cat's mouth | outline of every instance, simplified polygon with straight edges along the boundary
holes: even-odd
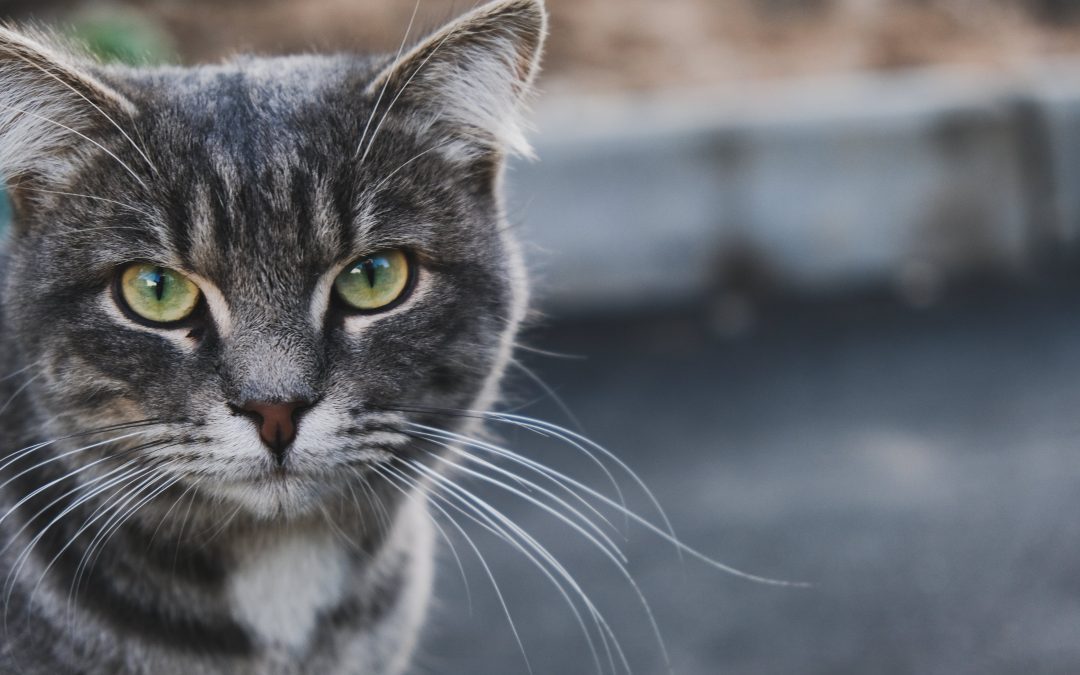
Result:
[[[311,512],[332,495],[341,489],[324,474],[317,474],[284,467],[276,467],[259,473],[246,476],[225,477],[204,482],[205,489],[219,498],[251,513],[266,517],[289,517]]]

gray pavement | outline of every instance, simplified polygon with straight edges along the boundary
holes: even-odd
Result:
[[[626,544],[631,569],[656,613],[676,673],[1078,673],[1080,667],[1080,286],[1039,291],[989,291],[927,311],[904,309],[886,300],[793,304],[768,308],[754,335],[734,340],[715,340],[693,317],[675,315],[554,323],[531,333],[528,344],[588,356],[583,361],[526,356],[581,420],[588,434],[620,454],[654,489],[684,540],[707,554],[755,574],[813,581],[813,589],[776,588],[747,582],[679,556],[658,538],[631,526]],[[506,674],[527,671],[482,567],[458,541],[471,588],[472,613],[456,566],[448,554],[439,562],[438,599],[416,673]],[[610,622],[637,674],[667,672],[646,616],[629,586],[592,546],[541,510],[472,482],[467,483],[545,543],[581,584]],[[502,587],[536,674],[595,673],[580,630],[557,592],[512,549],[468,525]],[[603,476],[557,443],[522,433],[506,433],[507,444],[604,488]],[[522,411],[565,423],[559,410],[547,399]],[[517,401],[530,401],[537,389],[519,376],[513,389]],[[631,505],[652,517],[648,503],[623,480]]]

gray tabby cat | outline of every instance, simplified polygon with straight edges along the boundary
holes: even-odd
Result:
[[[397,56],[367,58],[348,55],[237,59],[222,65],[139,69],[94,64],[31,34],[0,29],[0,166],[16,212],[3,252],[0,408],[0,561],[4,615],[0,671],[31,673],[399,673],[406,667],[425,613],[432,578],[433,526],[418,490],[445,464],[449,449],[412,432],[421,427],[469,433],[470,419],[447,411],[484,410],[492,403],[527,301],[521,264],[504,224],[499,181],[506,155],[527,150],[520,119],[546,31],[542,0],[501,0],[481,7]]]

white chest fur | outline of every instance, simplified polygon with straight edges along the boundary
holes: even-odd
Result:
[[[310,641],[320,613],[336,605],[345,590],[348,566],[347,554],[330,533],[297,531],[258,547],[248,555],[230,579],[228,592],[231,605],[237,619],[245,623],[265,645],[288,649],[303,649]]]

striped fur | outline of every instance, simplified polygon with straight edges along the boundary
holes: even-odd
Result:
[[[481,409],[491,404],[527,301],[521,263],[505,226],[499,187],[504,156],[527,150],[520,124],[546,27],[541,0],[500,0],[467,15],[398,57],[345,55],[251,58],[192,68],[131,69],[95,64],[17,30],[0,28],[0,170],[15,203],[16,219],[2,250],[0,320],[0,384],[0,569],[5,600],[0,673],[398,673],[404,670],[421,627],[431,584],[433,539],[424,503],[388,484],[370,467],[431,459],[407,433],[409,423],[432,422],[414,409]],[[118,269],[136,260],[181,269],[195,279],[207,300],[207,317],[199,326],[165,330],[134,323],[118,307],[111,288]],[[383,315],[343,316],[329,300],[329,280],[351,260],[390,246],[411,250],[420,269],[410,300]],[[283,469],[276,466],[249,420],[233,414],[229,401],[302,399],[319,401],[304,418]]]

